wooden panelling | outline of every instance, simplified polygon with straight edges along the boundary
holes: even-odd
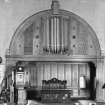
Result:
[[[44,77],[43,73],[44,75],[43,70],[44,69],[40,69],[43,68],[41,66],[43,65],[38,64],[37,67],[37,84],[38,86],[42,86],[42,81]]]
[[[57,64],[53,64],[52,62],[51,67],[51,78],[57,78]]]
[[[90,80],[90,69],[88,64],[86,64],[86,75],[88,80]]]
[[[51,62],[53,63],[39,63],[33,66],[29,66],[27,70],[31,71],[30,72],[30,80],[31,86],[38,86],[38,87],[42,86],[42,80],[49,80],[53,78],[56,78],[60,80],[67,80],[67,87],[68,89],[72,89],[73,91],[73,95],[74,97],[79,96],[83,97],[82,96],[86,97],[84,96],[89,96],[90,92],[89,94],[89,88],[86,87],[85,89],[80,89],[80,78],[81,76],[85,76],[86,78],[84,79],[86,79],[85,83],[87,80],[90,81],[90,69],[88,64],[84,63],[79,63],[81,64],[75,63],[57,63]]]
[[[78,29],[79,27],[78,32],[78,36],[79,34],[78,40],[77,47],[78,45],[77,50],[78,48],[77,54],[82,55],[87,55],[88,51],[88,34],[85,27],[84,26],[84,25],[79,23],[79,25]]]
[[[34,81],[33,85],[36,86],[37,86],[38,81],[37,78],[37,68],[35,64],[35,67],[32,68],[33,72],[33,81],[34,79],[33,83]]]
[[[64,11],[60,10],[61,11],[59,15],[57,14],[52,14],[52,10],[47,10],[49,11],[44,11],[34,15],[31,17],[27,19],[23,23],[16,32],[15,35],[14,39],[11,43],[10,47],[11,55],[23,55],[23,51],[24,51],[24,55],[33,55],[31,56],[38,55],[58,55],[56,54],[62,55],[62,56],[67,54],[70,55],[92,55],[97,56],[97,52],[99,56],[100,54],[100,46],[97,38],[94,32],[88,24],[82,19],[74,14],[68,12],[63,10]],[[24,37],[24,43],[19,43],[23,41],[21,41],[21,37]],[[19,44],[19,45],[17,44],[18,42]],[[17,49],[18,51],[15,50]]]
[[[58,79],[60,80],[64,80],[64,64],[59,64],[58,67]]]
[[[78,64],[72,64],[72,87],[78,88]]]
[[[37,73],[36,66],[31,66],[29,67],[30,75],[30,82],[31,86],[36,86],[37,84],[37,77],[36,79]]]
[[[43,17],[42,16],[41,25],[41,33],[43,40],[42,39],[42,44],[43,48],[47,48],[49,45],[49,18]]]
[[[90,96],[89,91],[90,90],[86,90],[82,89],[84,90],[80,90],[80,96],[83,97],[89,97]]]
[[[51,77],[51,72],[50,74],[51,71],[50,66],[52,65],[48,64],[43,64],[44,72],[43,71],[44,79],[45,80],[49,80]]]
[[[80,64],[79,67],[80,76],[86,75],[86,69],[87,71],[86,67],[86,64]]]
[[[77,46],[78,32],[78,23],[75,19],[71,18],[70,29],[70,36],[71,48],[73,52],[73,55],[75,55],[77,51]]]
[[[104,72],[105,70],[103,68],[103,61],[101,60],[102,61],[98,61],[97,70],[97,74],[96,72],[97,76],[96,74],[97,86],[97,94],[96,99],[99,101],[103,101],[104,100],[104,96],[103,89],[102,88],[103,84],[104,81],[105,82],[104,80],[103,82],[103,79],[104,78],[105,78],[104,74],[105,76]]]
[[[70,88],[71,86],[71,74],[72,76],[71,71],[71,64],[65,64],[65,78],[67,81],[67,87]]]

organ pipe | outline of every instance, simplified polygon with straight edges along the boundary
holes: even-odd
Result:
[[[64,46],[64,37],[63,24],[63,19],[61,19],[61,51],[63,54]]]
[[[59,52],[60,48],[60,39],[59,34],[60,36],[59,32],[59,28],[60,30],[59,25],[59,18],[57,18],[57,54]]]
[[[54,17],[54,31],[53,29],[54,33],[54,52],[55,54],[57,49],[56,48],[56,42],[57,30],[57,19],[58,18]]]
[[[54,50],[54,45],[53,47],[54,43],[54,20],[55,19],[51,18],[51,52],[55,51]]]
[[[47,45],[46,40],[46,23],[43,22],[45,20],[43,19],[42,18],[42,23],[43,29],[42,28],[43,36],[43,44],[44,50],[45,50],[47,46],[45,45]]]
[[[49,40],[49,19],[47,17],[46,29],[46,38],[47,36],[46,40],[47,38],[46,44],[48,45],[46,45],[48,52],[49,50],[50,43]]]

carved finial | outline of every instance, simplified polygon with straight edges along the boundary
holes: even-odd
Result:
[[[53,11],[53,14],[58,14],[59,12],[59,6],[60,8],[59,1],[57,0],[52,0],[52,4],[51,7]]]

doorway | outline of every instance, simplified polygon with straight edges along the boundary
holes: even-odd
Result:
[[[96,97],[96,68],[94,63],[90,62],[87,64],[89,64],[90,70],[90,81],[89,85],[90,95],[90,99],[94,100]]]

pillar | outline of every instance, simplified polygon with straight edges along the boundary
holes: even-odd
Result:
[[[104,80],[105,76],[104,63],[104,59],[99,59],[101,60],[97,60],[97,64],[96,75],[96,84],[97,82],[96,89],[96,99],[98,102],[102,102],[105,101],[104,96],[104,90],[102,88],[103,84],[105,81]]]
[[[18,105],[25,105],[27,103],[26,96],[26,89],[25,91],[24,87],[19,87],[18,90]]]

